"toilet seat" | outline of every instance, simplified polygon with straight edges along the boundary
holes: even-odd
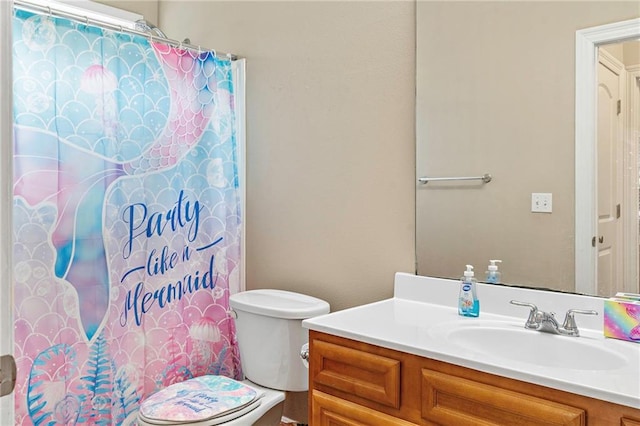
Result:
[[[138,417],[141,422],[154,425],[214,425],[230,421],[251,411],[260,405],[260,398],[264,395],[260,391],[245,383],[240,382],[224,376],[207,375],[190,379],[186,381],[173,384],[152,395],[141,404]]]
[[[242,417],[246,414],[256,409],[261,403],[260,399],[257,399],[248,405],[225,415],[218,416],[214,418],[204,419],[200,421],[184,422],[174,422],[166,420],[156,419],[149,419],[140,414],[138,417],[138,426],[176,426],[180,425],[187,426],[213,426],[223,424]]]

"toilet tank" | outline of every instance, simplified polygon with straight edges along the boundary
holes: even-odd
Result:
[[[242,368],[246,378],[255,383],[273,389],[288,391],[304,391],[308,389],[308,371],[300,357],[301,347],[308,342],[308,330],[302,327],[302,320],[328,313],[330,308],[326,301],[302,294],[281,290],[264,289],[241,292],[230,296],[230,305],[235,313],[236,330]]]

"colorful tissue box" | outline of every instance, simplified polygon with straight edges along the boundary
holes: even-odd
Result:
[[[636,294],[623,293],[619,293],[614,297],[604,301],[604,336],[608,337],[640,343],[640,295]]]

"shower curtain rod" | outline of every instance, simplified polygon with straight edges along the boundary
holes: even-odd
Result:
[[[153,34],[129,28],[77,14],[42,5],[26,0],[13,0],[14,7],[30,11],[70,19],[88,25],[92,25],[125,33],[141,36],[147,38],[151,41],[161,42],[171,46],[200,52],[203,51],[212,51],[216,57],[225,57],[233,61],[240,59],[237,55],[223,52],[212,49],[202,49],[201,46],[183,42],[165,37],[154,36]]]

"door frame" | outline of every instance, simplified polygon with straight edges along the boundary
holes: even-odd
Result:
[[[0,234],[2,238],[0,242],[0,355],[13,353],[12,286],[12,237],[11,219],[12,209],[12,183],[13,179],[12,164],[12,75],[12,54],[11,21],[13,6],[12,1],[0,1],[0,100],[0,157]],[[14,424],[14,393],[0,398],[0,424]]]
[[[627,41],[640,37],[640,18],[580,30],[576,32],[576,60],[575,121],[575,289],[577,293],[594,294],[596,290],[597,261],[590,239],[597,233],[596,193],[597,185],[595,172],[597,163],[596,130],[596,100],[598,47],[603,44]]]

